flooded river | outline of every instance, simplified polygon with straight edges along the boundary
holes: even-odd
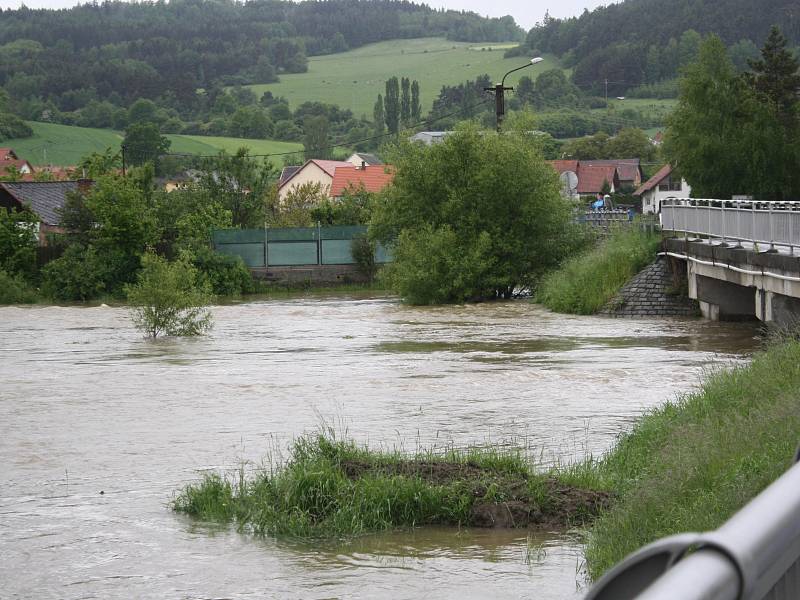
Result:
[[[405,448],[492,443],[524,443],[539,462],[565,461],[603,452],[645,410],[696,386],[706,369],[740,360],[757,345],[753,326],[692,321],[637,321],[554,315],[526,302],[431,308],[403,307],[389,298],[310,297],[215,307],[215,331],[207,338],[148,341],[132,328],[124,307],[0,307],[0,598],[459,598],[533,598],[542,600],[580,597],[583,578],[580,541],[568,535],[506,531],[427,529],[369,536],[346,542],[314,544],[253,537],[176,515],[167,507],[174,490],[197,478],[199,469],[229,469],[286,449],[292,437],[326,424],[372,446]]]

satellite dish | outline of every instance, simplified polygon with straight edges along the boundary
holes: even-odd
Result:
[[[577,188],[578,182],[578,178],[575,172],[568,170],[561,173],[560,178],[562,185],[563,189],[571,194],[574,193]]]

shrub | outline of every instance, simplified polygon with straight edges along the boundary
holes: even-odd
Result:
[[[377,270],[377,265],[375,260],[376,244],[364,236],[359,236],[352,239],[351,244],[351,253],[359,272],[367,278],[371,282],[373,281]]]
[[[235,296],[247,293],[251,293],[254,289],[254,282],[249,270],[241,258],[218,253],[207,247],[201,247],[196,250],[192,259],[192,263],[198,272],[199,280],[206,283],[214,295],[227,296]]]
[[[0,304],[13,304],[32,303],[36,301],[37,297],[36,293],[23,278],[17,275],[12,275],[3,270],[0,270]]]
[[[212,326],[212,317],[205,307],[210,301],[210,292],[207,283],[198,281],[197,272],[185,257],[171,263],[149,251],[142,258],[142,269],[139,273],[137,283],[124,287],[132,308],[132,317],[135,325],[149,337],[155,338],[159,335],[194,336],[207,332]]]
[[[46,265],[42,271],[42,289],[44,294],[53,299],[63,301],[83,301],[95,298],[106,291],[107,267],[100,259],[94,248],[76,244],[68,247],[62,256]]]

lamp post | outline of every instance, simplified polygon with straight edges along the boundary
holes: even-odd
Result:
[[[545,59],[541,57],[531,58],[529,63],[513,69],[507,72],[503,77],[500,83],[495,84],[495,86],[484,88],[484,91],[493,92],[495,96],[496,108],[496,130],[499,134],[501,126],[505,113],[504,106],[504,91],[513,91],[513,87],[505,87],[504,83],[507,76],[514,72],[541,62]]]

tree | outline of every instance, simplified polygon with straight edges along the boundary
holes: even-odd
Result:
[[[508,131],[501,136],[484,134],[471,126],[465,126],[439,144],[429,146],[401,142],[391,158],[397,170],[393,182],[376,201],[370,225],[370,236],[393,249],[395,260],[388,268],[387,281],[408,303],[419,304],[464,301],[468,299],[510,297],[516,289],[531,287],[544,271],[556,265],[570,247],[571,209],[560,197],[558,176],[543,160],[534,137],[520,131]]]
[[[185,257],[171,263],[151,252],[142,256],[142,268],[135,284],[126,286],[126,294],[131,307],[133,323],[149,337],[154,339],[159,335],[182,336],[196,336],[209,331],[213,325],[212,316],[205,307],[210,303],[210,292],[208,286],[199,281],[197,271]]]
[[[677,165],[691,186],[693,194],[699,197],[728,198],[735,194],[748,194],[766,200],[782,200],[800,197],[800,180],[796,166],[800,160],[796,122],[784,108],[792,106],[781,84],[781,79],[792,80],[790,63],[785,63],[776,45],[780,43],[773,37],[768,41],[762,56],[775,59],[762,59],[755,74],[744,78],[737,75],[719,38],[711,35],[700,47],[698,60],[687,67],[682,83],[678,106],[670,117],[664,148],[669,160]]]
[[[329,130],[329,120],[324,116],[306,116],[303,121],[304,137],[303,141],[305,158],[307,160],[315,158],[318,159],[326,159],[330,158],[331,152],[328,134]]]
[[[385,88],[384,109],[385,120],[389,134],[397,134],[399,129],[400,111],[399,84],[397,77],[393,77],[386,81]]]
[[[414,80],[411,84],[411,119],[412,123],[418,123],[421,119],[421,111],[422,111],[418,81]]]
[[[36,230],[39,220],[31,211],[27,210],[10,212],[0,206],[0,270],[12,275],[32,276],[36,268],[36,247],[37,243]]]
[[[382,136],[385,130],[385,120],[383,98],[379,93],[376,102],[373,108],[373,130],[375,136]]]
[[[411,111],[410,84],[410,80],[404,76],[401,80],[401,89],[400,112],[400,120],[403,127],[407,127],[410,121]]]
[[[769,103],[776,112],[783,125],[789,127],[796,125],[800,117],[796,109],[798,102],[798,90],[800,90],[800,63],[787,48],[787,41],[778,27],[773,26],[761,52],[761,59],[747,61],[754,72],[745,76],[748,83],[755,91],[759,98]]]
[[[122,143],[125,153],[126,162],[131,165],[141,165],[150,162],[155,162],[160,155],[167,152],[171,144],[170,140],[160,134],[157,126],[152,123],[135,123],[128,126],[125,132],[125,137]]]

